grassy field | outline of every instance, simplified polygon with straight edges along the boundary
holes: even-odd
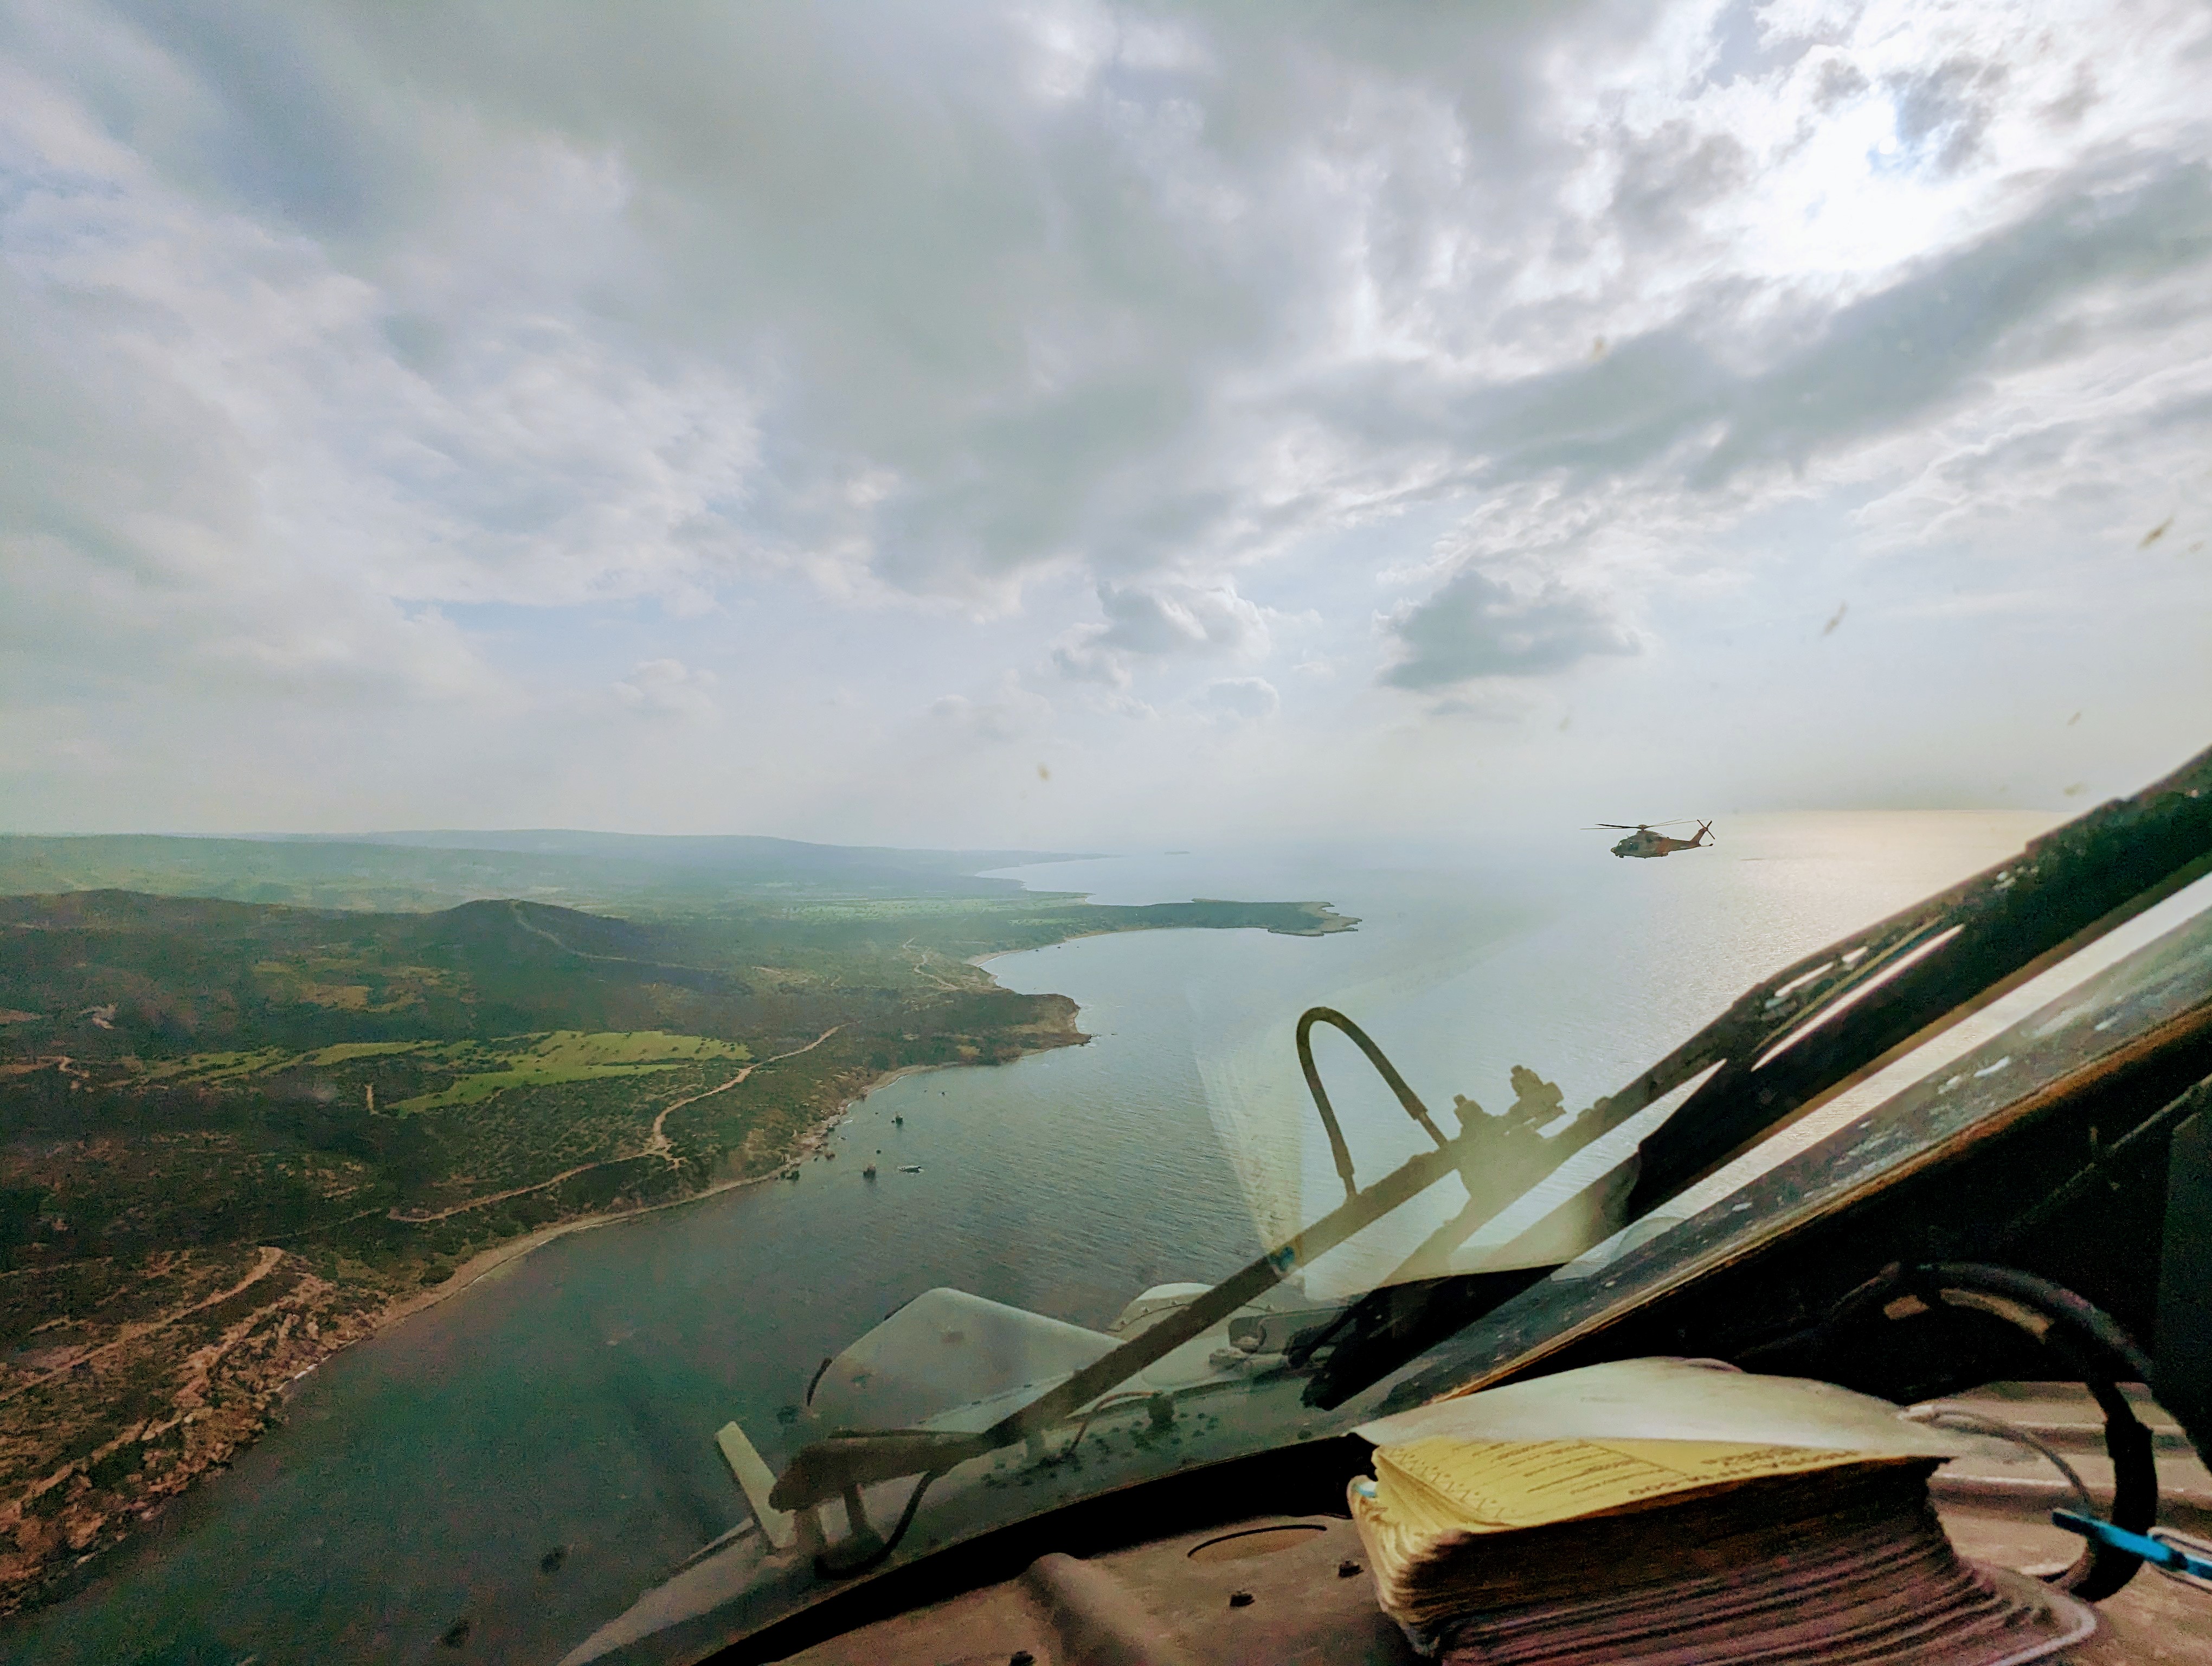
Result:
[[[705,1037],[674,1036],[658,1031],[589,1033],[561,1031],[539,1038],[516,1038],[530,1044],[506,1055],[500,1068],[470,1071],[446,1088],[400,1101],[392,1109],[402,1115],[473,1104],[507,1090],[576,1082],[625,1079],[706,1061],[745,1062],[752,1056],[745,1045]]]
[[[655,1031],[592,1032],[561,1031],[498,1038],[493,1041],[346,1043],[302,1052],[277,1048],[198,1054],[139,1067],[135,1075],[143,1083],[204,1087],[277,1083],[302,1072],[318,1076],[335,1092],[337,1082],[358,1078],[365,1107],[374,1104],[373,1091],[379,1067],[401,1063],[433,1077],[451,1077],[444,1084],[383,1105],[386,1111],[401,1115],[473,1104],[505,1091],[585,1081],[627,1080],[694,1065],[745,1063],[754,1056],[743,1043]]]
[[[573,1218],[682,1200],[714,1183],[774,1175],[825,1119],[887,1073],[915,1065],[994,1064],[1082,1040],[1072,1001],[1004,990],[970,958],[1099,931],[1236,927],[1314,934],[1350,927],[1320,904],[1203,903],[1100,909],[1068,897],[960,893],[957,875],[933,874],[943,888],[906,899],[871,895],[713,896],[702,911],[625,918],[503,897],[420,914],[350,912],[108,890],[0,897],[0,1609],[27,1599],[256,1432],[290,1378],[479,1253]],[[347,859],[320,847],[277,860],[344,880]],[[379,854],[368,867],[398,886],[404,864]],[[889,884],[882,860],[840,881]],[[153,862],[177,853],[139,843],[125,854]],[[260,846],[219,860],[267,864]],[[433,878],[459,884],[460,856]]]

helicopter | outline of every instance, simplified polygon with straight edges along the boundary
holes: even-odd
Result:
[[[1691,818],[1653,824],[1600,824],[1587,830],[1609,830],[1630,831],[1628,836],[1613,845],[1611,853],[1619,858],[1654,858],[1700,848],[1713,842],[1710,821],[1699,821],[1698,833],[1689,840],[1676,839],[1656,831],[1656,827],[1685,824]]]

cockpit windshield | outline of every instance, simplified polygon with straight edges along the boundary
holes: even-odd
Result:
[[[1343,1201],[1216,1284],[1166,1283],[1140,1292],[1100,1331],[943,1287],[920,1293],[817,1371],[774,1468],[734,1422],[718,1437],[755,1511],[752,1529],[708,1552],[569,1657],[620,1656],[708,1626],[750,1635],[822,1599],[826,1588],[1176,1471],[1340,1432],[1365,1420],[1486,1385],[1580,1341],[1731,1259],[1877,1194],[1901,1176],[1968,1149],[2036,1104],[2172,1032],[2212,1023],[2212,894],[2200,883],[2211,778],[2203,760],[2177,777],[1776,973],[1616,1097],[1583,1115],[1600,1126],[1579,1140],[1555,1086],[1515,1066],[1516,1106],[1496,1117],[1458,1095],[1449,1134],[1361,1025],[1328,1007],[1308,1010],[1293,1041]],[[1678,1091],[1763,1070],[1800,1046],[1796,1080],[1760,1096],[1735,1160],[1688,1177],[1658,1117],[1579,1185],[1568,1162]],[[1352,1040],[1431,1146],[1363,1186],[1310,1043],[1324,1025]],[[1364,1233],[1386,1223],[1419,1246],[1380,1277],[1328,1275]],[[1415,1205],[1448,1179],[1458,1195],[1416,1214]],[[1703,1128],[1690,1134],[1707,1151],[1727,1143]],[[1662,1199],[1630,1216],[1639,1187]],[[1501,1249],[1466,1248],[1484,1230]]]
[[[1824,1370],[1839,1303],[1910,1304],[1924,1268],[2037,1243],[2137,1332],[2156,1309],[2165,1158],[2206,1007],[2212,593],[2212,11],[2126,0],[2023,21],[1998,0],[1222,5],[1151,0],[617,5],[522,0],[0,0],[0,1666],[764,1662],[1052,1539],[1134,1540],[1154,1511],[1346,1511],[1358,1430],[1387,1413],[1634,1357],[1763,1359]],[[1879,1399],[1984,1387],[1882,1357],[1840,1389]]]

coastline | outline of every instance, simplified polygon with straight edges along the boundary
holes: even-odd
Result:
[[[818,1151],[830,1135],[867,1097],[903,1078],[941,1070],[988,1067],[976,1061],[914,1063],[884,1071],[802,1132],[776,1166],[765,1173],[722,1179],[684,1196],[611,1211],[585,1213],[549,1225],[484,1250],[464,1262],[442,1282],[398,1299],[376,1316],[367,1332],[340,1345],[289,1380],[296,1383],[309,1375],[330,1357],[382,1335],[416,1314],[459,1295],[477,1282],[560,1237],[701,1203],[716,1196],[782,1180],[792,1169]],[[1021,1050],[1019,1058],[1086,1043],[1091,1038],[1078,1032],[1071,1039]]]
[[[613,1225],[782,1179],[821,1150],[830,1135],[869,1095],[909,1074],[983,1066],[984,1060],[951,1060],[903,1065],[877,1073],[859,1091],[845,1094],[795,1135],[774,1166],[763,1172],[717,1179],[688,1195],[556,1220],[473,1254],[438,1283],[337,1314],[327,1304],[337,1288],[311,1273],[295,1251],[257,1245],[261,1265],[246,1283],[226,1293],[228,1305],[266,1275],[289,1274],[277,1295],[227,1327],[221,1341],[191,1355],[192,1376],[166,1421],[138,1425],[45,1478],[0,1510],[0,1621],[65,1598],[96,1573],[100,1560],[137,1538],[177,1499],[194,1490],[283,1420],[283,1408],[323,1365],[514,1266],[538,1249],[568,1235]],[[100,1498],[90,1480],[100,1462],[129,1444],[167,1435],[176,1440],[174,1456],[134,1506]],[[1090,1042],[1071,1018],[1064,1029],[1024,1038],[1015,1059]],[[281,1313],[276,1343],[254,1361],[231,1358],[249,1353],[248,1333]],[[217,1366],[232,1365],[217,1382]]]
[[[344,1161],[296,1156],[325,1149],[288,1125],[265,1152],[190,1127],[225,1162],[241,1152],[303,1192],[202,1231],[116,1248],[75,1220],[105,1221],[97,1204],[52,1213],[26,1255],[63,1247],[69,1254],[21,1270],[56,1276],[22,1285],[11,1334],[23,1342],[0,1372],[0,1451],[9,1484],[0,1498],[0,1617],[51,1605],[76,1591],[183,1497],[278,1423],[325,1362],[491,1280],[556,1239],[799,1174],[867,1096],[921,1071],[1005,1062],[1087,1041],[1076,1003],[1063,995],[1003,991],[986,963],[1093,936],[1156,930],[1247,928],[1308,937],[1353,927],[1324,903],[1192,902],[1051,912],[1014,930],[972,922],[942,949],[922,948],[896,988],[855,986],[859,1002],[837,1001],[841,984],[764,968],[766,993],[750,1017],[678,1025],[684,1034],[789,1036],[790,1050],[709,1074],[681,1097],[641,1095],[625,1086],[579,1109],[577,1125],[514,1144],[495,1120],[479,1160],[421,1193],[356,1195],[391,1156],[375,1123],[380,1095],[404,1106],[406,1092],[348,1079],[349,1106],[313,1138],[353,1138]],[[848,1026],[854,1033],[795,1077],[670,1122],[684,1106],[736,1087],[757,1069],[817,1048]],[[123,1099],[169,1077],[125,1052],[113,1082],[80,1081],[67,1056],[31,1061]],[[594,961],[626,958],[571,947],[513,904],[458,911]],[[161,1146],[144,1166],[191,1209],[203,1203],[190,1163]],[[343,1043],[277,1060],[285,1068],[349,1065],[364,1047]],[[957,976],[957,947],[1027,933],[1041,938],[974,957],[972,977]],[[44,1179],[66,1194],[77,1171],[63,1164]],[[143,897],[157,915],[210,905]],[[316,1104],[341,1102],[332,1082],[315,1081]],[[316,1199],[347,1200],[311,1226]],[[630,1108],[652,1118],[642,1137],[628,1126]]]
[[[574,1213],[477,1250],[433,1284],[394,1289],[403,1278],[313,1258],[296,1243],[231,1245],[198,1262],[197,1296],[145,1326],[131,1325],[112,1346],[138,1345],[161,1330],[177,1341],[146,1356],[179,1384],[137,1421],[108,1426],[0,1508],[0,1619],[64,1599],[98,1573],[107,1553],[131,1543],[181,1497],[283,1420],[287,1405],[326,1361],[474,1288],[556,1240],[793,1176],[865,1098],[906,1076],[935,1070],[1002,1063],[1092,1040],[1078,1025],[1081,1009],[1064,997],[1050,997],[1059,1008],[1049,1017],[1005,1031],[981,1055],[939,1058],[844,1075],[762,1170],[713,1179],[685,1195]],[[1091,937],[1241,924],[1285,935],[1320,936],[1356,927],[1325,903],[1300,903],[1296,915],[1205,924],[1163,919],[1086,932],[971,958],[984,985],[997,988],[986,963]],[[630,1157],[668,1153],[659,1122],[647,1145]],[[812,1051],[831,1030],[795,1052]]]
[[[903,1078],[942,1070],[988,1067],[981,1061],[957,1060],[905,1064],[880,1073],[799,1134],[776,1166],[764,1173],[719,1180],[686,1196],[613,1211],[585,1213],[550,1224],[476,1253],[439,1284],[398,1299],[374,1316],[367,1330],[333,1348],[287,1380],[286,1391],[339,1352],[380,1336],[414,1315],[460,1295],[475,1284],[560,1237],[702,1202],[727,1193],[781,1180],[794,1167],[817,1152],[831,1133],[868,1097]],[[965,964],[981,968],[991,961],[1094,938],[1129,934],[1127,927],[1075,933],[1044,945],[1002,950],[969,958]],[[1310,902],[1299,905],[1314,912],[1318,928],[1307,932],[1270,931],[1273,934],[1316,938],[1352,928],[1358,922],[1333,915],[1333,903]],[[1021,1046],[1017,1060],[1093,1040],[1071,1024],[1039,1044]],[[1143,930],[1213,929],[1203,927],[1153,927]]]
[[[1012,955],[1035,953],[1070,943],[1099,937],[1124,935],[1137,932],[1188,930],[1218,930],[1223,927],[1194,923],[1185,924],[1120,926],[1069,934],[1048,943],[994,951],[967,958],[966,964],[981,968],[990,962]],[[1307,912],[1314,923],[1309,929],[1288,930],[1278,926],[1247,927],[1263,930],[1268,934],[1310,939],[1324,937],[1356,929],[1360,922],[1358,917],[1336,915],[1333,902],[1305,901],[1294,905]],[[1205,903],[1216,899],[1194,898],[1194,903]]]

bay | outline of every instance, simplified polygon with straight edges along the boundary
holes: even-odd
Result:
[[[1207,897],[1327,900],[1362,921],[1357,932],[1317,939],[1192,931],[1095,937],[991,961],[1009,988],[1073,996],[1092,1043],[998,1067],[906,1076],[865,1099],[798,1183],[757,1186],[559,1239],[327,1365],[301,1384],[284,1423],[104,1565],[76,1596],[0,1632],[0,1661],[212,1666],[288,1662],[551,1661],[745,1513],[712,1434],[736,1417],[776,1459],[778,1434],[818,1363],[915,1293],[944,1284],[1095,1326],[1151,1283],[1217,1278],[1330,1201],[1337,1183],[1291,1048],[1297,1013],[1322,1003],[1360,1021],[1438,1111],[1458,1092],[1502,1110],[1515,1063],[1558,1081],[1572,1106],[1618,1087],[1768,970],[2015,850],[2048,817],[1860,812],[1736,818],[1716,848],[1659,861],[1615,861],[1595,835],[1569,847],[1195,851],[1047,865],[1016,875],[1031,885],[1132,903]],[[1364,1177],[1381,1175],[1422,1138],[1348,1045],[1324,1034],[1316,1047]],[[1349,1285],[1419,1228],[1413,1220],[1344,1250],[1332,1276]]]

